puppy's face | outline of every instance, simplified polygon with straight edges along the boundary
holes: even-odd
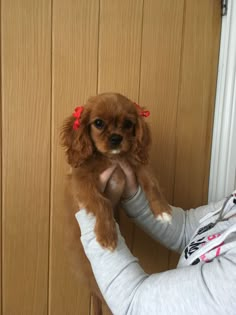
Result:
[[[141,114],[142,109],[137,107],[137,105],[122,95],[113,93],[104,93],[89,99],[83,108],[83,110],[77,121],[78,125],[76,128],[73,128],[75,121],[74,116],[70,116],[65,122],[61,132],[62,140],[62,144],[66,149],[66,153],[68,158],[68,162],[75,168],[91,157],[96,151],[107,156],[123,155],[127,153],[140,163],[147,163],[148,159],[148,150],[150,142],[150,132],[148,127]]]
[[[133,102],[130,101],[124,97],[112,95],[91,100],[91,105],[92,109],[90,115],[90,119],[89,123],[90,127],[90,135],[94,145],[99,152],[105,155],[112,155],[121,154],[130,151],[135,142],[136,133],[138,118],[138,113]]]

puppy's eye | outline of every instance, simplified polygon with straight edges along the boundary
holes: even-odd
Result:
[[[99,129],[103,129],[105,125],[104,121],[100,119],[96,119],[94,122],[95,127]]]
[[[133,126],[133,122],[129,120],[125,120],[123,126],[123,128],[127,129],[131,129]]]

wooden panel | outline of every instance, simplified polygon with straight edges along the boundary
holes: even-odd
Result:
[[[3,178],[2,182],[3,196],[3,314],[20,315],[40,315],[47,314],[48,274],[49,186],[50,150],[50,86],[51,76],[50,72],[51,18],[51,8],[50,1],[44,0],[39,1],[27,0],[18,1],[14,0],[2,0],[2,103],[3,129],[2,133],[3,139]]]
[[[0,87],[0,266],[2,266],[2,84]],[[2,268],[0,268],[0,315],[2,315]],[[0,82],[2,82],[2,76],[1,78],[2,69],[2,65],[0,62]],[[0,5],[0,35],[1,33],[1,7]],[[0,42],[0,60],[2,60],[1,55],[1,39]],[[1,1],[0,3],[1,5]]]
[[[184,1],[162,1],[151,0],[145,1],[144,8],[143,27],[140,92],[140,104],[148,107],[152,113],[148,119],[151,127],[153,138],[151,157],[153,168],[163,190],[170,203],[172,202],[172,189],[174,181],[175,157],[175,134],[179,80],[181,53],[181,44],[183,21]],[[134,253],[138,256],[145,269],[150,272],[159,271],[164,270],[168,264],[169,255],[168,250],[159,245],[148,237],[136,227],[135,236]]]
[[[2,253],[2,228],[3,224],[2,217],[2,173],[0,169],[0,203],[1,201],[0,210],[0,243],[0,255],[1,253],[0,262],[0,266],[2,266],[2,260],[3,262]],[[3,294],[2,289],[2,269],[1,267],[0,274],[0,287],[0,315],[2,315],[2,302],[3,304],[2,298]],[[0,158],[0,164],[2,161],[2,155]],[[2,144],[0,147],[2,153]]]
[[[172,200],[172,189],[174,181],[175,155],[175,133],[179,82],[181,55],[181,48],[183,23],[184,1],[175,1],[171,0],[163,1],[150,0],[145,2],[144,13],[142,49],[141,74],[140,95],[140,103],[150,108],[151,114],[149,120],[151,126],[153,139],[151,159],[152,157],[152,164],[167,197],[170,203]]]
[[[0,157],[0,266],[2,266],[2,221],[2,84],[0,87],[0,154],[1,152]],[[2,268],[0,268],[0,315],[2,315]],[[2,82],[2,75],[1,77],[2,71],[2,64],[0,64],[0,82]],[[0,34],[1,32],[1,20],[2,22],[1,15],[1,5],[0,7]],[[1,40],[0,43],[0,60],[2,60],[1,51]]]
[[[65,244],[65,235],[66,231],[65,216],[64,188],[66,184],[65,181],[68,170],[63,150],[59,145],[59,130],[65,117],[71,114],[74,108],[85,101],[87,97],[96,93],[97,85],[98,22],[99,8],[99,4],[97,0],[88,1],[84,0],[77,1],[71,0],[59,0],[53,2],[53,50],[52,54],[53,62],[53,123],[52,128],[53,132],[52,181],[52,207],[51,230],[50,267],[50,314],[64,315],[67,314],[89,314],[90,295],[72,271],[71,265],[68,256],[68,249]]]
[[[139,81],[139,71],[141,52],[141,39],[142,13],[143,0],[112,0],[101,0],[100,18],[99,65],[99,77],[98,88],[99,92],[120,92],[136,100],[138,99]]]
[[[89,315],[112,315],[112,314],[109,309],[107,305],[104,304],[100,305],[100,300],[96,298],[95,302],[94,299],[94,297],[92,296],[91,295],[90,311]],[[99,306],[96,305],[96,303],[99,303]],[[98,312],[102,312],[102,314],[100,313]]]
[[[177,127],[176,131],[177,147],[176,165],[174,195],[174,204],[187,208],[196,206],[207,202],[207,198],[209,171],[212,127],[214,107],[216,83],[221,19],[220,1],[209,0],[209,1],[202,0],[198,1],[190,0],[186,2],[184,38],[182,61],[181,80],[178,109]]]
[[[1,0],[1,10],[2,130],[2,178],[2,232],[0,224],[0,243],[2,254],[2,285],[0,294],[3,298],[2,315],[47,315],[91,314],[90,294],[77,279],[70,267],[64,236],[65,232],[64,199],[65,176],[68,170],[63,151],[59,145],[59,129],[65,116],[69,115],[75,107],[97,92],[112,91],[120,92],[148,107],[152,113],[149,119],[153,135],[152,164],[169,202],[185,207],[194,206],[206,201],[208,184],[212,123],[220,31],[220,1],[168,0],[164,1],[150,0],[60,0],[54,1],[40,0]],[[176,265],[176,257],[137,229],[122,213],[121,218],[121,230],[128,243],[146,271],[151,272],[161,271]],[[103,305],[103,314],[110,314],[109,310]]]
[[[101,0],[100,17],[99,51],[98,92],[112,91],[122,93],[132,99],[138,101],[139,91],[139,78],[140,73],[141,43],[142,23],[143,1],[131,0],[116,0],[112,1],[106,0]],[[129,247],[132,248],[133,238],[133,224],[127,220],[126,216],[121,212],[120,219],[120,223],[121,231],[124,236]]]

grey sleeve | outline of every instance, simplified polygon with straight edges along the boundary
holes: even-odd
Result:
[[[149,205],[145,195],[140,186],[135,196],[131,199],[123,202],[122,206],[125,210],[127,214],[130,218],[134,219],[135,223],[139,225],[142,229],[154,239],[158,241],[168,248],[175,251],[181,253],[182,251],[189,242],[195,231],[199,225],[199,221],[204,215],[210,211],[214,211],[218,205],[211,204],[206,206],[202,206],[197,208],[184,211],[184,210],[178,207],[171,206],[172,210],[172,218],[171,222],[165,222],[156,220],[149,207]]]
[[[113,314],[116,315],[137,315],[156,314],[160,315],[173,314],[179,315],[186,314],[198,315],[203,314],[214,315],[235,314],[236,302],[234,295],[235,289],[235,281],[229,281],[229,277],[235,274],[235,266],[230,259],[230,255],[226,258],[221,256],[210,263],[200,264],[168,271],[156,274],[149,275],[145,273],[139,264],[137,259],[131,253],[127,247],[119,231],[119,227],[117,225],[118,239],[118,246],[114,252],[102,248],[96,240],[94,232],[95,218],[87,214],[85,210],[80,210],[76,215],[78,221],[80,225],[82,235],[81,240],[86,254],[91,264],[96,279],[102,293]]]

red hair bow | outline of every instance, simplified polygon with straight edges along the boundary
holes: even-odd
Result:
[[[139,111],[141,116],[146,117],[150,116],[150,111],[146,110],[142,110],[142,109],[138,104],[134,103],[137,108]]]
[[[82,113],[84,109],[84,107],[82,106],[78,106],[80,107],[76,107],[74,113],[73,112],[73,117],[75,117],[76,118],[73,125],[73,129],[76,130],[79,128],[80,124],[80,118]]]

